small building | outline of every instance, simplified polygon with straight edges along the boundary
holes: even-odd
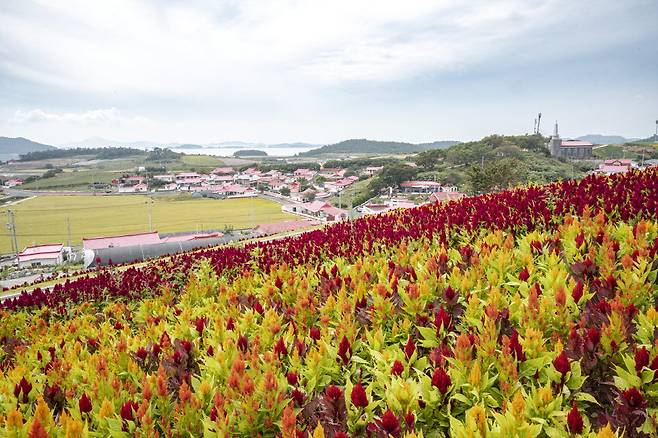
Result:
[[[18,264],[20,268],[24,268],[36,266],[52,266],[64,263],[63,244],[47,244],[45,245],[31,246],[26,248],[18,254]]]
[[[170,183],[175,181],[176,178],[175,175],[171,174],[164,174],[160,175],[157,175],[153,176],[153,179],[161,181]]]
[[[461,199],[466,195],[460,192],[454,191],[440,191],[442,192],[437,192],[430,195],[428,199],[429,203],[438,203]]]
[[[558,124],[556,121],[553,135],[549,141],[548,146],[550,152],[552,156],[576,159],[588,159],[592,157],[592,152],[593,144],[590,142],[579,140],[564,140],[560,138],[558,131]]]
[[[4,185],[5,187],[9,188],[17,186],[22,185],[24,181],[21,179],[10,179],[6,181]]]
[[[364,169],[362,173],[368,176],[372,176],[379,172],[383,170],[383,166],[369,166]]]
[[[288,205],[284,205],[282,209],[287,212],[294,213],[320,220],[324,222],[334,222],[348,219],[348,212],[345,210],[339,209],[324,201],[315,200],[317,201],[305,203]]]
[[[635,167],[635,163],[631,160],[627,159],[610,159],[605,161],[599,165],[599,168],[592,171],[595,173],[609,175],[617,173],[621,173],[626,172],[630,170]]]
[[[433,181],[405,181],[400,184],[400,188],[402,192],[407,193],[420,194],[433,193],[441,191],[442,187],[440,183]]]
[[[211,174],[220,175],[232,175],[236,173],[234,169],[231,167],[218,167],[211,171]]]

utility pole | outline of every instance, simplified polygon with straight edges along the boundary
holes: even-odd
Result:
[[[70,218],[67,216],[65,219],[65,221],[67,229],[67,246],[70,247],[71,247],[71,233]]]
[[[147,198],[148,210],[148,218],[149,232],[151,232],[153,231],[152,224],[152,200],[149,198]]]
[[[14,213],[14,212],[10,210],[7,211],[9,220],[8,229],[10,230],[12,237],[12,246],[13,252],[17,255],[19,249],[17,241],[15,220]]]

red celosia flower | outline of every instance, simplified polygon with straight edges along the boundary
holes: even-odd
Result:
[[[415,344],[410,336],[406,345],[405,346],[404,350],[406,358],[409,360],[412,356],[416,349],[416,348]]]
[[[432,385],[434,386],[443,394],[447,393],[448,389],[452,382],[450,376],[441,368],[435,368],[432,378]]]
[[[210,420],[214,422],[217,420],[218,414],[217,408],[214,405],[210,412],[209,416]]]
[[[238,349],[242,351],[242,352],[246,352],[248,349],[248,339],[243,335],[242,335],[238,337],[237,344]]]
[[[518,332],[513,328],[510,340],[510,347],[515,357],[519,361],[525,361],[526,358],[521,343],[520,345]]]
[[[325,393],[326,393],[327,398],[333,402],[334,402],[341,398],[343,394],[342,390],[338,387],[334,385],[329,385],[326,389]]]
[[[321,338],[321,333],[319,328],[317,327],[311,327],[309,331],[309,334],[310,338],[317,341],[318,340]]]
[[[353,388],[351,394],[351,401],[355,406],[364,408],[368,406],[369,403],[367,397],[365,390],[359,381]]]
[[[343,336],[343,337],[339,345],[338,354],[338,355],[342,360],[345,365],[348,363],[350,356],[351,358],[352,351],[351,346],[346,336]]]
[[[84,392],[83,394],[79,400],[79,409],[82,414],[91,412],[92,410],[92,405],[91,401],[88,396]]]
[[[624,402],[630,407],[634,409],[643,409],[647,407],[647,403],[643,395],[639,390],[634,387],[632,387],[627,390],[623,391],[621,395]]]
[[[446,331],[450,329],[451,322],[451,318],[450,315],[446,312],[445,308],[442,306],[437,313],[435,317],[435,325],[438,331],[442,325]]]
[[[410,430],[414,428],[415,422],[415,416],[413,412],[412,411],[408,411],[405,417],[405,422],[407,426],[407,429]]]
[[[301,391],[296,388],[291,391],[291,397],[297,406],[300,407],[304,404],[305,396]]]
[[[147,350],[143,347],[140,347],[136,350],[135,355],[136,357],[141,360],[145,360],[148,354]]]
[[[207,349],[206,354],[209,356],[213,356],[214,354],[214,350],[211,344]]]
[[[579,412],[575,402],[574,402],[570,411],[567,416],[567,420],[568,428],[569,432],[573,434],[579,434],[583,432],[583,420],[581,415]]]
[[[121,418],[126,421],[134,421],[134,411],[138,411],[139,405],[135,402],[129,400],[122,405],[120,412]]]
[[[577,304],[583,295],[583,283],[579,280],[574,287],[572,291],[572,297]]]
[[[635,363],[635,370],[639,373],[645,366],[649,365],[650,357],[649,351],[644,346],[641,348],[636,350],[634,357]]]
[[[207,324],[207,319],[203,317],[200,317],[195,320],[195,328],[199,335],[202,335],[203,331]]]
[[[529,278],[529,272],[526,266],[520,273],[519,276],[520,281],[526,282]]]
[[[600,334],[599,330],[594,327],[590,327],[587,331],[587,340],[592,343],[593,347],[595,347],[599,344],[600,340]]]
[[[401,428],[399,420],[389,408],[381,417],[378,423],[383,430],[387,433],[395,437],[400,436]]]
[[[561,373],[563,377],[566,373],[570,371],[570,363],[565,351],[564,350],[554,359],[553,364],[556,370]]]
[[[349,438],[347,434],[345,432],[339,431],[334,434],[334,438]]]
[[[282,337],[280,337],[275,345],[274,349],[274,353],[279,357],[281,357],[281,355],[287,355],[288,351],[286,347]]]
[[[458,296],[457,292],[453,290],[449,285],[444,291],[444,297],[448,305],[452,305],[456,303],[457,302]]]
[[[296,386],[298,382],[298,377],[296,373],[292,372],[288,372],[286,377],[289,384],[293,386]]]
[[[234,321],[232,317],[229,317],[226,324],[226,329],[231,331],[234,330],[235,326],[235,325]]]
[[[396,376],[400,376],[404,370],[404,365],[398,360],[396,360],[393,364],[392,368],[391,373]]]

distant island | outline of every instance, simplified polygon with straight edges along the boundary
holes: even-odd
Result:
[[[4,160],[15,159],[24,154],[39,151],[54,150],[58,148],[53,146],[39,143],[20,137],[14,138],[4,137],[0,137],[0,159]]]
[[[252,149],[243,149],[245,150],[241,150],[234,152],[233,156],[236,157],[259,157],[268,156],[268,154],[264,151]]]
[[[388,153],[396,153],[400,154],[420,152],[433,149],[443,149],[461,143],[458,141],[439,141],[428,143],[415,144],[403,142],[383,141],[379,141],[364,139],[351,139],[330,145],[326,145],[316,149],[298,154],[298,156],[318,156],[328,154],[365,154]]]
[[[608,144],[624,144],[638,139],[630,138],[626,138],[622,136],[616,135],[609,135],[591,134],[581,136],[576,138],[576,139],[590,142],[594,144],[601,144],[599,145]]]

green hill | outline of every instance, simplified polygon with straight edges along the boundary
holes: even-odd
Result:
[[[385,141],[379,141],[364,139],[350,139],[335,144],[322,146],[322,147],[298,154],[298,156],[318,156],[328,154],[370,154],[393,153],[405,154],[408,153],[415,153],[433,149],[446,148],[459,143],[458,141],[438,141],[430,143],[415,144],[403,142]]]
[[[6,160],[11,159],[18,158],[18,156],[31,152],[57,149],[56,147],[49,145],[39,143],[20,137],[14,138],[4,137],[0,137],[0,159]]]

